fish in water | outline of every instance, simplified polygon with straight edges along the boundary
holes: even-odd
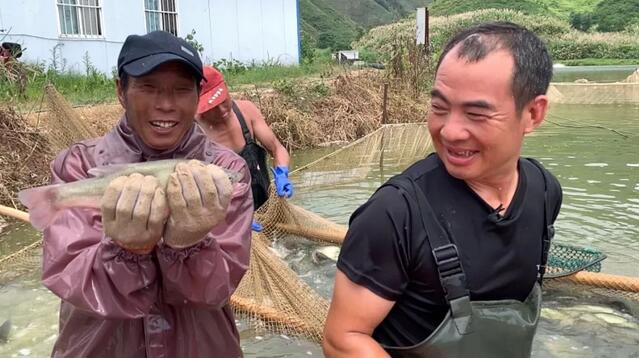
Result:
[[[335,262],[337,261],[340,253],[340,248],[336,246],[325,246],[312,251],[312,257],[313,261],[318,264],[322,262],[327,260]]]
[[[88,171],[90,178],[68,183],[43,186],[24,190],[18,193],[18,198],[29,210],[30,223],[38,230],[43,230],[52,223],[57,214],[64,209],[74,207],[99,208],[102,196],[109,183],[116,178],[136,173],[153,176],[159,180],[161,186],[166,186],[170,175],[174,172],[176,164],[189,161],[184,159],[169,159],[148,162],[127,164],[117,164],[93,168]],[[241,180],[243,174],[222,168],[233,185]]]
[[[11,328],[11,322],[10,320],[6,320],[1,326],[0,324],[0,342],[5,343],[8,341],[9,335]]]

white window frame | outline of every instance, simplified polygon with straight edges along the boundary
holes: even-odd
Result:
[[[98,39],[104,39],[105,28],[103,19],[102,2],[101,0],[96,0],[97,5],[88,5],[78,4],[76,0],[76,4],[67,4],[62,2],[62,0],[55,0],[57,17],[58,19],[58,33],[60,38]],[[63,26],[65,26],[65,19],[61,18],[60,7],[71,7],[76,9],[76,20],[78,28],[78,34],[70,34],[63,33]],[[85,33],[83,17],[84,15],[82,9],[97,9],[97,24],[100,34],[87,34]]]
[[[160,18],[159,28],[158,30],[166,31],[172,33],[176,36],[178,36],[179,30],[179,20],[178,22],[179,13],[178,11],[179,7],[178,0],[152,0],[157,2],[159,6],[159,10],[153,10],[147,9],[147,5],[146,0],[142,0],[144,9],[145,19],[146,33],[151,32],[149,21],[147,14],[152,13],[159,14]],[[171,32],[166,29],[162,20],[162,15],[167,15],[172,17],[174,24],[173,23],[175,33]],[[168,10],[163,8],[163,1],[173,1],[174,11]]]

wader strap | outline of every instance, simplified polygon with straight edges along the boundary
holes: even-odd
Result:
[[[246,123],[245,118],[241,112],[241,111],[234,100],[232,103],[232,109],[238,119],[239,123],[240,123],[244,139],[246,144],[250,144],[254,142],[253,138],[248,127]]]
[[[552,211],[550,205],[550,197],[549,192],[553,186],[551,186],[552,180],[549,174],[537,160],[530,158],[526,158],[539,169],[542,174],[544,181],[544,225],[545,229],[542,244],[542,250],[541,265],[539,266],[538,279],[539,284],[542,284],[544,274],[545,274],[548,258],[552,240],[555,234],[554,226],[552,223]]]
[[[466,277],[462,266],[457,247],[450,239],[449,235],[440,224],[422,190],[408,176],[395,176],[384,185],[391,185],[403,191],[405,196],[412,199],[417,203],[420,215],[432,252],[437,269],[440,282],[444,290],[445,296],[451,310],[451,315],[460,334],[471,333],[470,322],[472,311]]]

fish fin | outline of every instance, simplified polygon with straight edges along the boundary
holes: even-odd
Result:
[[[107,176],[123,170],[131,166],[131,164],[109,164],[111,165],[100,166],[89,169],[87,173],[93,177],[105,177]]]
[[[60,184],[51,185],[23,190],[18,193],[18,197],[21,203],[29,209],[29,219],[34,228],[42,231],[51,224],[59,211],[55,204]]]

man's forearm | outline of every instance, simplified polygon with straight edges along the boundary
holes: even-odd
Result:
[[[326,358],[339,357],[352,357],[391,358],[388,354],[371,336],[361,333],[356,333],[347,333],[331,335],[326,336],[323,343],[323,351]]]
[[[290,162],[290,157],[286,149],[280,143],[274,153],[272,153],[273,157],[274,166],[284,166],[288,167]]]

